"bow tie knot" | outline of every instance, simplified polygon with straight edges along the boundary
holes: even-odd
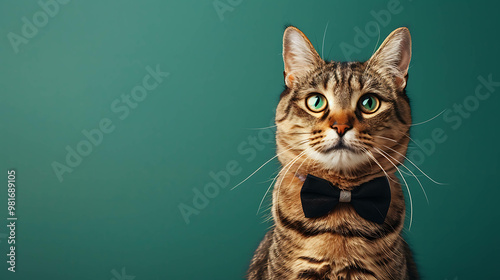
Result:
[[[327,214],[331,211],[340,203],[350,203],[359,216],[365,219],[379,224],[383,223],[387,214],[390,205],[391,197],[390,185],[386,177],[382,177],[376,178],[371,181],[362,184],[356,187],[351,191],[342,190],[335,186],[330,182],[324,179],[308,174],[301,189],[301,199],[303,211],[306,218],[315,218],[323,216]]]

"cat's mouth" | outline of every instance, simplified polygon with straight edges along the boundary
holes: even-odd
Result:
[[[338,139],[322,142],[319,146],[313,148],[308,154],[311,158],[323,164],[323,168],[327,169],[344,170],[355,170],[364,164],[369,158],[365,155],[366,149],[356,144],[356,140],[342,139],[344,138]]]
[[[360,151],[346,144],[345,143],[343,139],[342,138],[333,145],[322,148],[320,151],[321,152],[326,154],[334,151],[347,151],[355,153],[359,153]]]

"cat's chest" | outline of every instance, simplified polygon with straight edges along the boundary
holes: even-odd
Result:
[[[303,275],[310,274],[312,279],[316,279],[314,275],[319,279],[341,279],[347,275],[355,273],[356,268],[361,264],[365,265],[370,262],[368,256],[374,253],[374,249],[369,247],[365,242],[348,238],[331,235],[329,236],[320,236],[303,240],[299,250],[297,250],[295,260],[291,264],[298,276]]]
[[[304,256],[309,256],[331,263],[339,262],[341,260],[347,261],[353,258],[354,255],[358,255],[363,253],[360,247],[353,239],[335,235],[325,235],[327,234],[308,238],[302,240],[300,248],[297,252],[297,257]]]

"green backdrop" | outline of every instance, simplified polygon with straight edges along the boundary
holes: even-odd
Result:
[[[446,185],[435,184],[412,166],[427,193],[429,204],[416,180],[406,175],[413,199],[413,220],[410,228],[408,209],[405,233],[414,250],[422,274],[428,279],[494,279],[497,274],[500,211],[496,208],[499,189],[498,108],[500,87],[498,23],[498,5],[465,1],[261,1],[234,0],[180,1],[1,1],[0,6],[0,109],[2,190],[0,196],[0,279],[242,279],[256,246],[270,225],[266,220],[270,200],[268,195],[258,215],[258,206],[279,166],[274,160],[237,188],[230,190],[275,154],[271,123],[283,84],[281,42],[284,25],[293,24],[305,32],[322,55],[329,60],[366,59],[394,28],[408,26],[414,43],[408,88],[415,123],[432,120],[413,127],[409,157],[431,178]],[[16,273],[8,271],[7,171],[16,170]]]

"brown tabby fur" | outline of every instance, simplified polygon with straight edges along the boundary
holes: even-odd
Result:
[[[411,122],[410,104],[405,92],[408,65],[411,54],[411,41],[409,31],[405,28],[400,28],[392,32],[368,62],[327,62],[321,59],[303,33],[294,27],[285,29],[284,41],[285,81],[287,86],[280,99],[276,114],[278,157],[283,167],[276,181],[273,193],[272,215],[275,225],[266,235],[256,251],[248,272],[248,279],[419,279],[411,253],[401,234],[405,217],[405,205],[401,185],[395,175],[397,165],[403,162],[409,140],[409,130]],[[348,190],[377,177],[388,175],[392,196],[389,211],[384,223],[378,224],[363,219],[357,215],[349,204],[340,204],[326,216],[315,218],[305,218],[301,207],[300,192],[303,182],[298,176],[309,174],[326,179],[340,188]],[[354,150],[327,150],[332,144],[332,140],[325,140],[335,123],[345,123],[351,126],[356,139],[349,143]],[[381,101],[381,107],[376,113],[369,115],[360,112],[357,105],[359,98],[366,93],[375,93]],[[305,100],[312,93],[321,93],[328,99],[328,108],[316,114],[307,108]],[[318,159],[337,152],[337,156],[330,161]],[[304,43],[298,52],[291,42]],[[310,155],[313,150],[317,151],[315,156]]]

